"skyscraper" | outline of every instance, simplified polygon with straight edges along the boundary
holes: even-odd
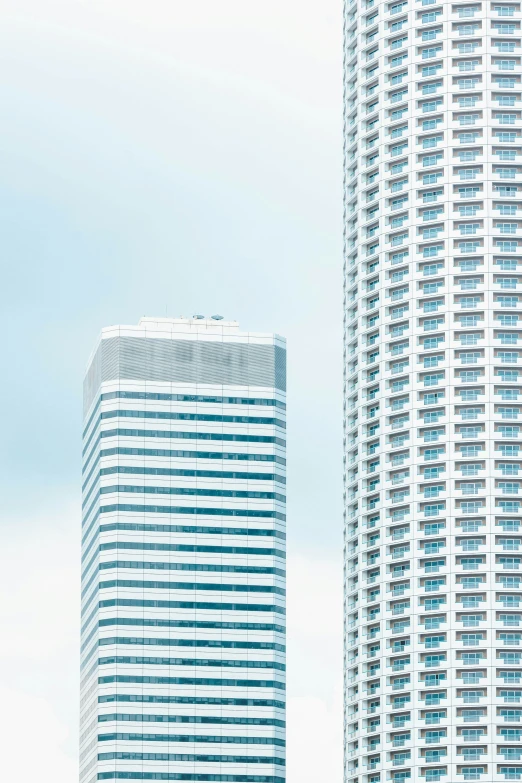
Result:
[[[522,17],[520,1],[354,0],[345,3],[345,512],[345,778],[348,783],[498,781],[522,779],[522,531],[521,488],[522,334],[522,100]]]
[[[190,319],[142,319],[138,325],[104,328],[91,357],[84,385],[81,703],[80,780],[236,781],[240,783],[285,783],[285,429],[286,347],[279,336],[239,332],[238,323],[197,316]]]

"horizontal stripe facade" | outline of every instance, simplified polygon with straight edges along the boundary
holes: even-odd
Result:
[[[285,783],[285,778],[279,776],[269,775],[248,775],[242,774],[238,775],[222,774],[218,774],[167,772],[153,772],[118,770],[112,770],[98,773],[97,780],[149,780],[172,781],[187,781],[197,783]]]
[[[109,713],[98,716],[98,722],[130,721],[128,722],[176,723],[210,725],[249,725],[270,726],[274,725],[284,729],[285,725],[284,721],[271,718],[254,718],[230,716],[222,716],[218,717],[201,715],[182,715],[140,713]]]
[[[98,759],[102,761],[117,759],[123,760],[181,762],[199,763],[242,764],[261,764],[272,765],[277,764],[281,766],[285,766],[284,759],[276,757],[256,756],[244,756],[208,754],[183,754],[150,752],[148,753],[118,751],[120,752],[108,752],[98,754]]]
[[[272,680],[243,679],[191,677],[176,677],[145,675],[123,675],[107,675],[98,677],[98,683],[103,684],[121,683],[130,684],[166,685],[210,686],[225,687],[235,687],[247,689],[256,688],[270,688],[274,689],[285,690],[284,682]]]
[[[139,339],[141,327],[131,327],[131,342],[116,328],[104,332],[87,373],[83,454],[83,500],[80,783],[97,780],[222,780],[249,783],[284,783],[286,663],[285,612],[285,465],[285,396],[277,385],[205,385],[203,378],[213,375],[261,377],[255,368],[232,363],[260,355],[243,335],[247,349],[229,352],[224,342],[216,352],[184,344],[173,349],[168,339],[144,336],[157,327],[148,325]],[[266,346],[273,365],[264,378],[283,372],[278,338],[269,337]],[[189,365],[203,356],[227,356],[232,366]],[[196,384],[165,379],[188,375],[200,378]]]

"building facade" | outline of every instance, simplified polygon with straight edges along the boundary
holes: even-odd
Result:
[[[522,17],[520,1],[354,0],[345,3],[344,63],[345,187],[345,779],[348,783],[497,781],[522,780],[522,538],[520,421],[522,409]]]
[[[285,429],[286,347],[279,336],[239,332],[238,323],[197,316],[191,319],[142,319],[138,325],[104,328],[89,363],[84,385],[80,780],[236,781],[240,783],[285,783]]]

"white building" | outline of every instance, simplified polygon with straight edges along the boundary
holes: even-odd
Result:
[[[522,459],[520,431],[522,404],[522,164],[521,3],[508,1],[354,0],[345,3],[345,451],[346,458],[345,589],[345,779],[350,783],[500,781],[522,779],[522,514],[521,503]]]
[[[240,783],[285,783],[285,423],[286,347],[279,336],[239,332],[238,323],[197,316],[191,319],[142,319],[138,325],[104,328],[90,360],[84,387],[81,709],[80,780],[236,781]]]

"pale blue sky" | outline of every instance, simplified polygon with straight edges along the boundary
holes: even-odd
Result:
[[[332,780],[341,780],[340,714],[340,626],[342,530],[341,283],[342,279],[341,4],[333,0],[266,0],[262,2],[157,0],[2,0],[0,35],[0,198],[4,381],[2,385],[1,508],[3,539],[10,542],[0,558],[1,616],[12,640],[0,655],[0,691],[15,710],[36,695],[47,725],[56,727],[42,751],[46,773],[39,783],[65,783],[75,776],[77,585],[77,561],[82,377],[87,358],[102,325],[137,322],[141,315],[224,314],[248,330],[275,331],[287,336],[289,355],[289,499],[290,596],[296,606],[289,658],[290,696],[302,723],[289,728],[289,781],[304,783],[331,770]],[[302,719],[310,709],[322,716],[316,767],[298,768],[296,733],[308,747],[315,721]],[[309,584],[312,559],[319,561],[320,583]],[[322,615],[322,636],[316,630],[312,607]]]

